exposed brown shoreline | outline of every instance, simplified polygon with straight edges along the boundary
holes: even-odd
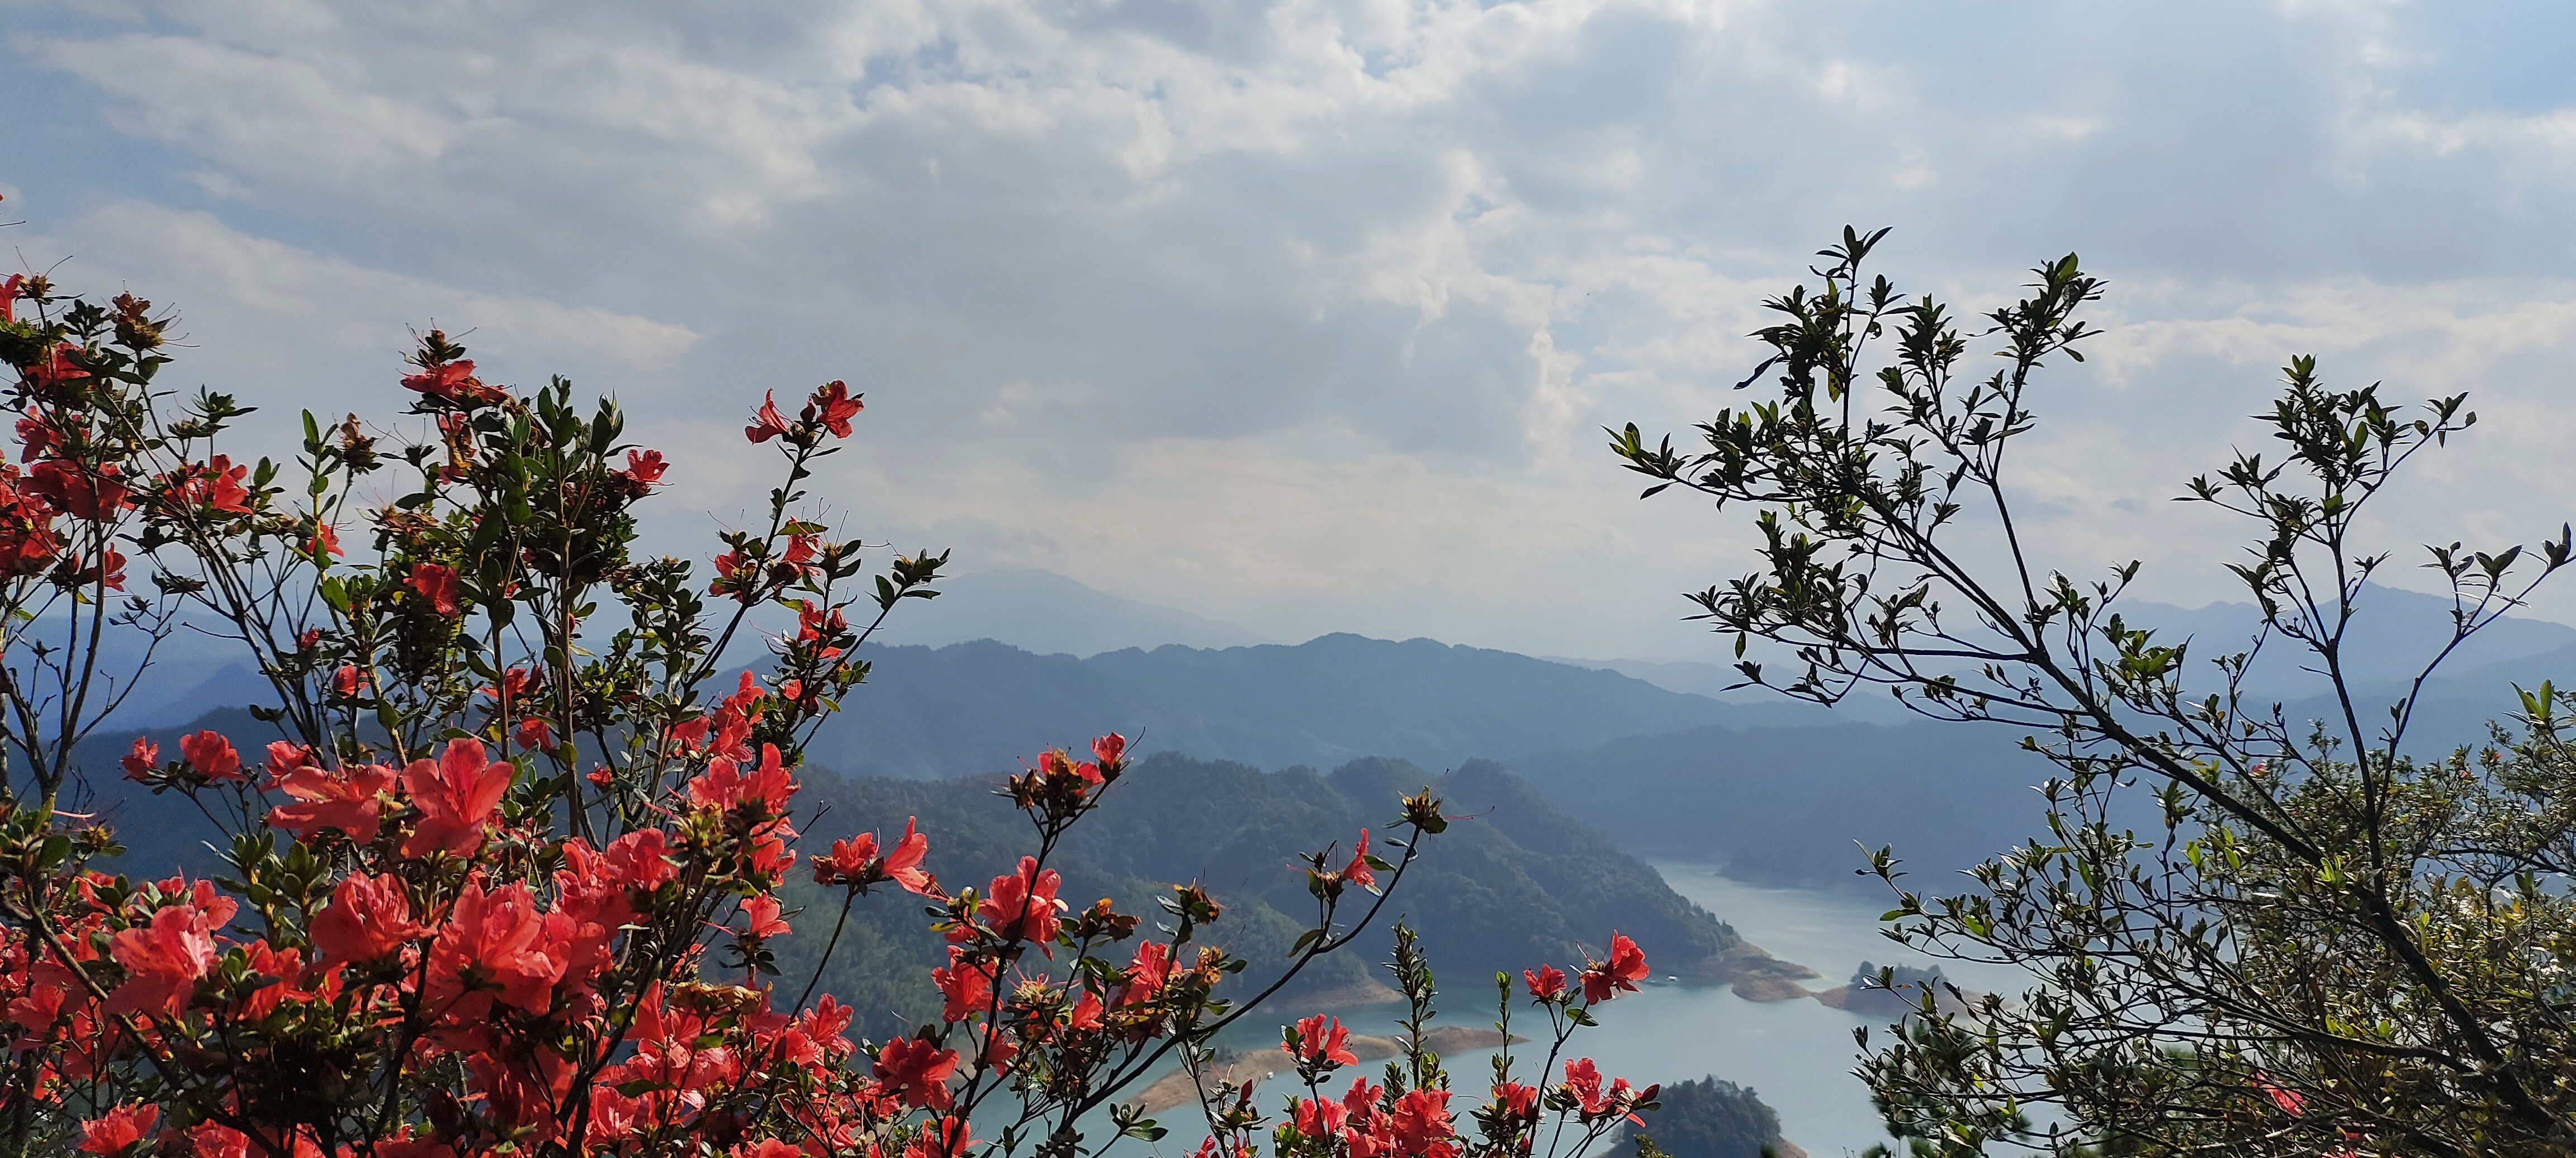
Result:
[[[1221,1056],[1207,1075],[1211,1088],[1219,1081],[1242,1083],[1255,1081],[1293,1068],[1293,1060],[1285,1050],[1275,1047]],[[1176,1068],[1151,1084],[1128,1103],[1152,1114],[1195,1102],[1199,1095],[1186,1071]],[[1424,1035],[1424,1043],[1432,1052],[1445,1054],[1469,1050],[1494,1048],[1504,1043],[1501,1034],[1495,1030],[1454,1026],[1429,1029]],[[1394,1057],[1403,1051],[1400,1037],[1353,1034],[1346,1046],[1357,1059],[1368,1061]],[[1516,1035],[1511,1040],[1516,1044],[1529,1040]]]

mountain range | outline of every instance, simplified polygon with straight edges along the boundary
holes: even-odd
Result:
[[[1781,885],[1850,885],[1862,846],[1892,845],[1924,873],[1961,869],[2040,830],[2041,808],[2031,789],[2051,767],[2014,747],[2021,734],[2008,728],[1924,722],[1880,696],[1829,708],[1725,688],[1734,673],[1722,664],[1557,661],[1420,639],[1393,642],[1335,633],[1300,644],[1040,652],[993,640],[867,647],[875,672],[808,749],[813,766],[844,776],[944,779],[1011,772],[1044,750],[1115,730],[1133,737],[1136,749],[1268,769],[1326,769],[1377,756],[1440,772],[1488,758],[1522,775],[1566,813],[1603,829],[1634,853],[1721,862],[1739,878]],[[2471,640],[2420,698],[2413,748],[2427,753],[2485,740],[2486,722],[2512,705],[2512,686],[2576,675],[2576,628],[2516,618]],[[242,743],[268,738],[237,706],[257,681],[246,671],[216,668],[188,690],[130,707],[87,756],[100,807],[152,813],[113,773],[131,726],[172,738],[184,725],[220,727]],[[2352,683],[2368,697],[2395,694],[2413,674],[2400,661],[2441,641],[2450,616],[2447,600],[2375,588],[2350,654]],[[2131,615],[2206,657],[2251,634],[2252,608],[2225,604],[2194,610],[2141,605]],[[2255,668],[2254,690],[2287,700],[2293,720],[2332,714],[2315,676],[2278,657]],[[1039,611],[1137,607],[1043,573],[994,573],[996,585],[1023,584]],[[1139,619],[1099,619],[1093,641],[1131,638]],[[1146,615],[1152,623],[1216,632],[1227,625]],[[212,666],[192,655],[173,669],[205,673]],[[157,830],[128,840],[140,850],[162,841]]]

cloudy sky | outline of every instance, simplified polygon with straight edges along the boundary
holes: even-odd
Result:
[[[184,310],[191,347],[173,372],[274,408],[393,414],[406,325],[463,329],[490,377],[530,384],[555,371],[625,399],[641,435],[681,463],[653,534],[675,551],[738,519],[769,484],[738,426],[761,392],[846,377],[870,401],[861,436],[817,488],[871,541],[952,546],[965,568],[1035,567],[1291,640],[1338,629],[1590,657],[1715,658],[1676,595],[1743,567],[1741,522],[1671,496],[1645,504],[1599,444],[1602,424],[1681,428],[1727,402],[1759,310],[1844,223],[1895,226],[1880,265],[1905,288],[1995,305],[2035,262],[2073,250],[2114,284],[2092,363],[2049,380],[2023,485],[2048,559],[2076,573],[2143,556],[2154,595],[2187,604],[2221,597],[2231,527],[2167,497],[2257,433],[2249,422],[2290,353],[2317,352],[2331,378],[2412,398],[2469,389],[2485,422],[2388,509],[2388,542],[2523,542],[2576,513],[2566,479],[2576,332],[2576,91],[2566,10],[2546,5],[2082,4],[1132,0],[327,5],[273,0],[48,5],[0,0],[0,71],[14,81],[0,132],[1,257],[87,291],[126,287]],[[2535,609],[2576,621],[2576,588]]]

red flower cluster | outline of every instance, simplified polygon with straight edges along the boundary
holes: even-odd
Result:
[[[464,410],[471,410],[504,402],[508,397],[508,391],[483,383],[475,374],[475,364],[471,359],[451,358],[445,354],[446,338],[442,332],[432,331],[424,344],[424,353],[414,358],[419,371],[403,377],[400,382],[404,388]]]
[[[829,854],[812,858],[814,879],[818,884],[850,888],[862,892],[874,884],[891,882],[906,890],[926,897],[943,898],[932,875],[919,867],[927,853],[927,837],[916,830],[917,818],[908,817],[904,833],[889,852],[879,854],[877,837],[872,832],[834,841]]]
[[[1613,932],[1608,961],[1587,963],[1581,974],[1585,1003],[1594,1004],[1609,1000],[1621,992],[1638,992],[1637,983],[1646,979],[1650,975],[1643,953],[1629,937]]]
[[[853,432],[850,420],[864,408],[862,398],[849,394],[845,381],[833,380],[816,389],[793,424],[789,423],[778,409],[772,392],[765,396],[752,424],[745,428],[745,437],[755,445],[774,438],[785,438],[791,445],[807,448],[816,445],[824,432],[835,438],[849,438]]]
[[[745,436],[781,445],[789,464],[764,531],[726,533],[708,601],[686,562],[638,553],[633,507],[670,469],[660,452],[625,445],[615,405],[584,409],[561,383],[526,396],[481,380],[462,347],[431,330],[401,380],[435,435],[390,454],[357,419],[303,429],[312,484],[278,489],[209,441],[247,409],[202,392],[183,419],[157,413],[160,326],[139,298],[52,316],[42,281],[12,277],[0,291],[0,347],[19,374],[21,466],[0,462],[0,572],[119,588],[118,540],[151,546],[156,591],[234,617],[277,694],[258,775],[221,732],[134,739],[120,762],[127,777],[236,820],[223,880],[132,881],[87,869],[113,842],[105,826],[49,808],[60,784],[0,806],[11,915],[0,921],[0,1031],[13,1077],[5,1098],[90,1154],[214,1158],[448,1158],[503,1153],[739,1158],[958,1158],[979,1145],[967,1123],[1000,1097],[1037,1112],[1110,1104],[1179,1040],[1195,1052],[1251,1009],[1217,996],[1246,963],[1205,938],[1224,910],[1201,884],[1174,885],[1155,929],[1108,901],[1069,905],[1060,842],[1130,767],[1123,735],[1040,754],[1009,788],[1036,826],[1036,852],[952,897],[931,874],[920,824],[844,836],[812,860],[813,879],[850,905],[886,884],[928,900],[921,996],[937,993],[939,1017],[879,1043],[856,1040],[852,1009],[819,989],[824,972],[781,987],[779,947],[841,946],[842,923],[816,937],[781,890],[796,855],[801,744],[865,675],[862,627],[928,590],[946,556],[902,557],[870,585],[854,544],[789,511],[812,460],[851,435],[863,403],[838,380],[815,389],[792,419],[767,397]],[[1293,1104],[1294,1129],[1324,1147],[1297,1158],[1461,1158],[1469,1146],[1447,1087],[1417,1061],[1412,1083]],[[1548,1092],[1499,1080],[1486,1110],[1534,1125],[1543,1099],[1584,1123],[1651,1098],[1569,1072]],[[1358,1060],[1347,1026],[1311,1016],[1282,1036],[1308,1083]],[[1317,877],[1375,892],[1402,878],[1361,830],[1349,857],[1311,855]],[[1237,1090],[1202,1153],[1248,1158],[1260,1112]],[[1642,958],[1623,936],[1583,978],[1602,1000],[1642,978]],[[1327,906],[1292,967],[1341,947],[1369,920]],[[1403,862],[1447,822],[1429,791],[1403,801]],[[795,629],[767,636],[774,665],[717,683],[736,653],[793,610]],[[368,475],[408,467],[418,485],[382,487]],[[1572,1014],[1560,974],[1551,1015]]]

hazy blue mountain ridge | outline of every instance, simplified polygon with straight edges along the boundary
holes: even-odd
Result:
[[[890,645],[935,647],[983,639],[998,640],[1040,654],[1063,653],[1084,656],[1131,647],[1155,647],[1172,644],[1214,649],[1277,642],[1239,625],[1104,593],[1062,575],[1037,569],[1003,569],[959,575],[939,582],[940,597],[908,604],[881,629],[874,641]]]
[[[2053,768],[2015,746],[2022,729],[1920,721],[1877,692],[1835,709],[1737,693],[1723,700],[1671,690],[1609,670],[1425,640],[1389,641],[1334,634],[1294,646],[1122,649],[1089,656],[1039,654],[987,640],[940,647],[869,647],[876,672],[808,752],[813,767],[845,775],[941,778],[1008,773],[1042,750],[1115,729],[1134,737],[1139,754],[1161,752],[1264,768],[1339,767],[1371,756],[1405,760],[1427,770],[1461,769],[1477,757],[1503,761],[1552,803],[1612,834],[1628,850],[1725,862],[1734,876],[1775,884],[1852,886],[1862,846],[1892,845],[1925,876],[1956,870],[2042,831],[2037,785]],[[2576,628],[2512,619],[2466,646],[2421,698],[2408,747],[2422,756],[2485,741],[2488,721],[2513,709],[2512,685],[2576,681]],[[2401,662],[2447,634],[2447,600],[2374,588],[2352,651],[2365,724],[2375,729],[2409,673]],[[114,767],[133,733],[117,727],[83,753],[98,792],[77,806],[158,819],[124,828],[138,857],[160,865],[188,856],[212,831],[200,817],[137,801]],[[2221,606],[2191,612],[2142,606],[2134,620],[2195,638],[2196,655],[2209,655],[2250,629],[2250,608]],[[2257,685],[2311,693],[2284,708],[2295,722],[2340,715],[2283,652]],[[260,684],[227,668],[166,704],[187,711]],[[274,733],[235,708],[212,720],[248,752]],[[1727,670],[1722,665],[1621,665],[1666,680]],[[165,719],[154,730],[168,750],[181,729]]]
[[[1086,659],[1035,655],[985,640],[942,648],[868,648],[875,673],[844,714],[822,728],[808,754],[813,762],[852,775],[946,776],[1011,770],[1043,749],[1114,730],[1134,737],[1141,751],[1168,751],[1271,768],[1299,765],[1329,767],[1369,755],[1406,759],[1427,768],[1452,768],[1474,757],[1505,759],[1522,753],[1594,745],[1623,736],[1677,731],[1725,722],[1740,709],[1702,697],[1671,692],[1617,674],[1427,640],[1394,642],[1331,634],[1300,645],[1203,650],[1177,647],[1109,652]]]

